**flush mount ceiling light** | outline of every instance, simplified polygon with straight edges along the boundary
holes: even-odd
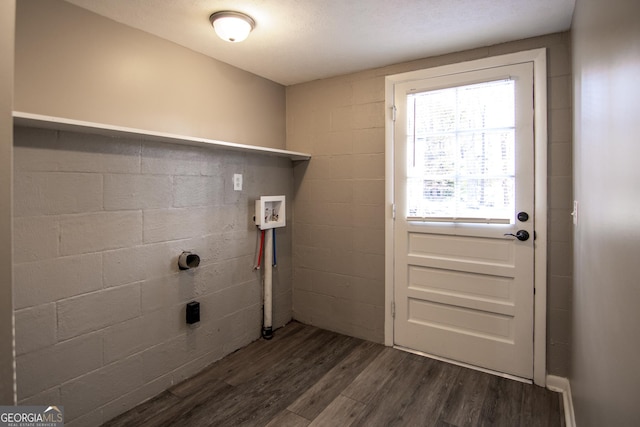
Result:
[[[213,13],[210,17],[210,21],[219,37],[224,40],[230,42],[240,42],[246,39],[255,26],[255,21],[249,16],[239,12],[231,11],[220,11]]]

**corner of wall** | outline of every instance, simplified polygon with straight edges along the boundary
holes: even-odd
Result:
[[[13,142],[13,120],[12,116],[13,104],[14,58],[14,37],[16,0],[5,0],[0,3],[0,56],[2,60],[0,64],[0,405],[14,405],[16,401],[15,389],[14,330],[12,283],[12,158]]]

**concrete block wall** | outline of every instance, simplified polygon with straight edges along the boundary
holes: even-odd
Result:
[[[321,327],[378,342],[384,342],[384,252],[385,106],[385,76],[393,74],[542,47],[547,47],[549,100],[548,109],[549,128],[548,189],[549,194],[548,305],[548,372],[563,376],[568,375],[570,329],[572,266],[571,233],[571,70],[569,33],[559,33],[404,63],[287,87],[287,149],[312,153],[312,162],[295,166],[294,271],[293,310],[295,319]]]
[[[14,294],[19,405],[64,405],[67,426],[96,426],[201,370],[205,366],[260,337],[262,317],[262,294],[260,273],[254,267],[258,232],[252,221],[255,197],[284,194],[291,200],[293,193],[292,162],[286,158],[239,152],[155,143],[137,139],[122,139],[72,132],[16,127],[14,145]],[[274,273],[274,327],[282,326],[291,319],[292,241],[291,226],[277,231],[278,266]],[[194,270],[178,271],[177,258],[185,250],[200,254],[202,264]],[[201,303],[201,322],[193,327],[185,324],[185,304],[194,299]],[[243,173],[244,191],[233,191],[232,174]]]

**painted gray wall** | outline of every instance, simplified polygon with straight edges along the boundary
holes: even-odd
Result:
[[[633,426],[640,422],[640,370],[637,365],[640,349],[640,267],[638,263],[640,251],[640,140],[640,83],[638,79],[640,72],[640,3],[633,0],[602,1],[581,0],[576,3],[573,26],[573,57],[575,105],[574,132],[575,197],[579,202],[579,220],[575,230],[574,254],[575,270],[571,385],[577,426]]]
[[[0,405],[14,405],[13,322],[12,295],[12,232],[11,228],[12,154],[13,128],[12,110],[13,106],[14,46],[15,0],[0,2],[0,64]]]
[[[96,425],[156,394],[217,359],[259,337],[262,311],[259,273],[252,270],[257,232],[251,222],[254,199],[259,195],[292,194],[292,167],[289,159],[70,133],[17,128],[14,149],[15,166],[13,187],[18,196],[13,209],[14,294],[16,322],[18,394],[19,404],[63,404],[68,425]],[[276,148],[285,148],[285,92],[280,85],[59,0],[18,3],[15,21],[15,110],[79,120]],[[278,234],[278,268],[274,282],[274,326],[281,326],[291,318],[291,230]],[[176,262],[181,250],[200,251],[203,263],[195,272],[178,272]],[[196,328],[186,328],[184,303],[195,296],[202,304],[202,323]],[[240,193],[229,190],[232,173],[244,172],[245,190]],[[9,212],[1,223],[12,232]],[[11,186],[8,182],[1,195],[8,201]],[[11,132],[11,117],[7,116],[7,132]],[[11,162],[11,150],[1,160]],[[11,292],[10,279],[2,290]],[[10,307],[1,313],[13,314]]]
[[[14,279],[18,390],[19,404],[62,404],[69,425],[98,425],[193,374],[214,361],[260,337],[262,317],[260,272],[254,269],[258,231],[252,221],[255,199],[261,195],[284,194],[291,199],[293,178],[291,160],[284,158],[74,133],[16,127],[15,132],[14,163]],[[291,229],[278,230],[278,265],[274,275],[274,327],[282,326],[291,319]],[[182,250],[200,254],[202,264],[194,270],[178,271],[177,260]],[[201,303],[201,322],[193,328],[185,324],[185,303],[195,298]],[[244,191],[233,191],[233,173],[244,174]]]
[[[17,3],[15,109],[20,111],[113,125],[275,148],[285,148],[285,95],[283,86],[154,36],[105,18],[61,0],[23,1]]]

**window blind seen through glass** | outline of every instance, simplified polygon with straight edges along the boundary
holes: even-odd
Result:
[[[501,80],[408,94],[407,99],[407,122],[408,218],[461,220],[465,219],[509,221],[513,217],[515,177],[515,86],[513,80]]]

